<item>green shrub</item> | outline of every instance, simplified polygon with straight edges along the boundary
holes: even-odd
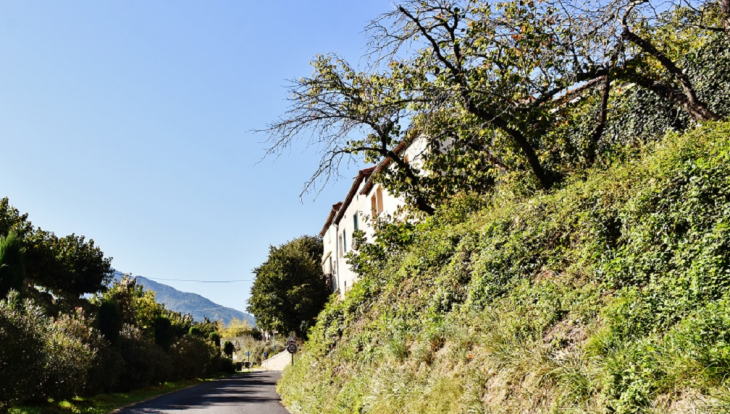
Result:
[[[105,338],[114,345],[118,344],[120,332],[122,327],[122,314],[116,300],[112,299],[107,299],[102,301],[99,307],[97,318],[97,324],[98,328]]]
[[[209,341],[213,344],[214,344],[216,348],[220,348],[221,344],[220,342],[221,340],[220,334],[216,332],[211,332],[208,336]]]
[[[174,341],[175,341],[176,337],[172,324],[169,318],[162,316],[158,316],[154,321],[154,334],[155,344],[160,347],[164,350],[168,350]]]
[[[7,236],[0,235],[0,299],[4,298],[10,290],[21,291],[23,287],[23,283],[25,276],[25,269],[21,241],[15,232],[11,231]]]
[[[0,379],[0,408],[21,402],[42,401],[51,398],[67,398],[84,393],[87,384],[88,374],[92,369],[95,358],[101,345],[99,333],[91,327],[83,312],[79,309],[70,314],[61,314],[58,319],[54,320],[44,315],[43,310],[28,300],[20,301],[17,293],[12,292],[6,300],[0,301]]]
[[[145,336],[139,328],[125,324],[122,329],[120,336],[120,353],[124,362],[122,371],[119,380],[119,388],[124,391],[162,382],[173,377],[170,357]]]
[[[40,395],[44,398],[63,399],[82,394],[87,384],[87,374],[91,370],[97,350],[91,346],[91,337],[98,335],[89,325],[82,311],[78,309],[74,314],[61,314],[58,319],[49,325],[46,334],[44,373],[45,378],[41,385]]]
[[[214,365],[214,359],[219,355],[219,351],[209,342],[197,337],[186,335],[179,339],[171,348],[172,365],[174,368],[174,377],[180,379],[187,379],[203,377],[207,374],[214,373],[218,367]]]
[[[223,349],[223,353],[229,357],[230,359],[235,351],[235,347],[233,343],[229,341],[225,341],[224,344]]]
[[[29,301],[20,301],[17,293],[11,292],[7,299],[0,301],[0,411],[15,403],[40,397],[39,387],[44,381],[45,334],[47,329],[48,321],[39,307],[35,306]]]

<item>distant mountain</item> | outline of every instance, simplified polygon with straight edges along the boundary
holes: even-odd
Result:
[[[230,308],[219,305],[204,297],[194,293],[182,292],[172,287],[149,279],[142,276],[134,276],[139,284],[143,286],[144,290],[151,290],[156,292],[156,300],[160,303],[164,304],[166,308],[178,312],[191,314],[196,321],[202,321],[206,316],[211,320],[218,320],[227,325],[232,319],[237,318],[248,322],[255,327],[255,319],[253,315]],[[115,280],[121,280],[124,274],[116,270],[113,275]]]

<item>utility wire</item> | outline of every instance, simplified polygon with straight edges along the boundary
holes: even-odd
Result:
[[[221,280],[207,280],[185,279],[179,279],[157,278],[141,276],[147,279],[153,280],[170,281],[188,282],[203,283],[235,283],[250,282],[254,279],[243,279]]]

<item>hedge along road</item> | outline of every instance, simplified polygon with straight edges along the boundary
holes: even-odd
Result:
[[[234,376],[204,383],[168,394],[119,410],[116,414],[139,414],[178,413],[183,410],[189,413],[224,414],[290,414],[280,403],[280,398],[275,389],[276,381],[280,378],[281,372],[259,371]]]

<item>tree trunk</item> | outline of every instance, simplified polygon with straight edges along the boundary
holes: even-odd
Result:
[[[586,153],[586,158],[588,166],[591,166],[595,163],[598,141],[602,135],[605,128],[607,118],[609,94],[610,94],[611,82],[609,75],[605,75],[604,86],[601,92],[601,104],[596,128],[589,139],[588,146]]]
[[[417,208],[428,215],[433,215],[435,212],[435,208],[427,202],[425,198],[422,196],[420,184],[420,177],[414,173],[410,166],[397,154],[391,150],[387,150],[386,154],[396,165],[406,173],[407,177],[411,180],[411,184],[413,188],[413,195],[415,202]]]
[[[521,149],[526,158],[531,169],[540,182],[543,188],[548,190],[552,187],[553,183],[549,176],[543,168],[534,149],[530,144],[526,136],[520,131],[511,126],[502,118],[494,116],[476,105],[466,96],[466,106],[468,111],[486,121],[492,123],[512,137]]]
[[[675,96],[671,97],[677,102],[693,117],[698,121],[702,122],[707,121],[716,121],[722,118],[713,112],[700,100],[699,100],[688,76],[668,58],[665,54],[660,51],[649,41],[631,32],[626,26],[621,36],[625,39],[636,45],[646,53],[657,59],[668,72],[680,83],[682,91],[675,94],[682,94],[683,97]],[[674,95],[671,90],[667,88],[667,92]]]

